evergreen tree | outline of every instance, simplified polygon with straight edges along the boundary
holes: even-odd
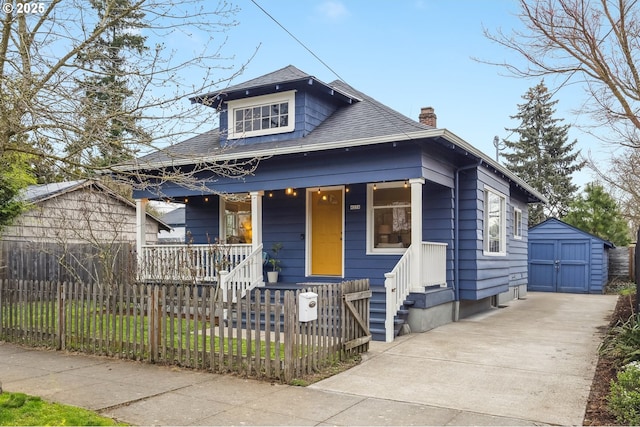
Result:
[[[20,193],[26,186],[37,183],[30,171],[30,167],[29,156],[22,153],[0,153],[0,232],[6,226],[11,224],[15,218],[26,209],[26,205],[20,198]]]
[[[569,211],[563,219],[567,223],[601,238],[610,241],[616,245],[621,246],[626,246],[630,240],[630,231],[627,222],[623,219],[622,214],[618,205],[611,195],[600,185],[596,183],[591,183],[586,185],[584,192],[584,196],[579,196],[571,203]]]
[[[546,197],[550,203],[546,205],[531,205],[529,212],[529,226],[535,225],[550,217],[562,218],[567,212],[568,206],[578,188],[572,181],[572,174],[584,167],[584,162],[578,160],[579,151],[573,151],[578,140],[568,143],[568,135],[569,125],[560,125],[561,119],[554,118],[556,101],[551,101],[551,96],[543,81],[527,91],[523,98],[526,102],[518,105],[518,113],[510,118],[520,120],[519,128],[506,129],[520,135],[517,141],[504,140],[505,148],[509,149],[504,155],[506,166],[518,176]]]
[[[136,152],[125,143],[125,133],[140,139],[148,139],[147,135],[137,124],[139,117],[128,112],[127,101],[134,93],[128,86],[127,76],[135,68],[135,64],[128,63],[127,52],[140,53],[147,49],[145,42],[146,38],[139,33],[145,26],[143,22],[144,14],[140,12],[130,13],[124,18],[113,22],[105,32],[101,27],[106,16],[123,15],[132,8],[130,0],[91,0],[90,4],[96,10],[99,21],[95,29],[100,35],[83,51],[79,54],[76,60],[81,67],[91,71],[85,78],[78,81],[78,86],[82,93],[81,114],[85,131],[81,139],[69,144],[66,151],[74,156],[79,164],[90,164],[94,166],[107,166],[133,158]],[[97,148],[93,142],[97,140],[106,141]]]

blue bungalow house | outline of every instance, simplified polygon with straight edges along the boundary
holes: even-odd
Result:
[[[191,101],[220,111],[219,128],[141,158],[133,166],[150,177],[168,167],[188,169],[194,165],[230,163],[253,170],[240,178],[205,170],[198,173],[202,189],[169,181],[134,192],[142,228],[147,200],[170,200],[185,203],[185,222],[191,254],[188,268],[175,267],[184,245],[147,245],[141,233],[137,244],[142,279],[189,276],[205,282],[219,280],[239,298],[252,288],[265,285],[263,257],[275,243],[282,243],[279,283],[291,284],[325,283],[369,277],[373,292],[370,329],[374,339],[392,341],[398,330],[397,312],[407,313],[411,331],[423,331],[485,309],[527,292],[527,237],[528,203],[545,202],[544,197],[502,166],[448,130],[438,128],[433,108],[422,108],[418,122],[404,116],[339,80],[327,84],[291,65],[219,92],[194,97]],[[231,260],[222,272],[207,248],[214,239],[222,243]]]

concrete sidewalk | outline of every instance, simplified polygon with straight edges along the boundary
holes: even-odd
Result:
[[[41,396],[45,399],[92,409],[104,415],[135,425],[534,425],[545,424],[578,425],[582,423],[602,333],[617,300],[616,296],[530,293],[526,299],[513,302],[508,306],[424,333],[404,336],[389,344],[374,342],[363,363],[350,370],[305,388],[289,386],[164,366],[58,352],[29,349],[0,342],[0,377],[4,390]]]

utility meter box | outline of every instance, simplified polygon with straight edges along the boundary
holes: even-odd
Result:
[[[303,322],[307,322],[316,320],[318,316],[317,315],[318,304],[317,300],[318,294],[311,292],[304,292],[299,294],[299,321]]]

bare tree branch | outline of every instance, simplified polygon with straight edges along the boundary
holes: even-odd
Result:
[[[515,52],[527,62],[522,66],[505,62],[500,63],[479,59],[479,61],[502,67],[515,76],[524,77],[537,77],[553,75],[564,75],[570,81],[581,84],[584,88],[589,102],[584,104],[585,111],[595,119],[594,126],[605,126],[613,132],[613,136],[599,136],[604,141],[625,146],[640,147],[640,75],[637,67],[640,60],[640,6],[636,0],[519,0],[520,10],[518,15],[524,26],[525,30],[514,30],[512,34],[484,29],[485,37]]]
[[[13,0],[14,12],[6,13],[1,21],[0,58],[0,154],[12,152],[28,153],[36,160],[55,164],[60,170],[69,171],[81,165],[90,173],[106,172],[104,167],[93,167],[75,150],[66,150],[75,141],[90,141],[96,150],[110,142],[81,120],[84,103],[77,82],[88,76],[104,76],[104,72],[84,66],[77,58],[88,50],[93,42],[118,23],[133,16],[144,16],[145,27],[128,31],[141,31],[153,45],[148,49],[128,52],[122,78],[126,80],[131,96],[127,98],[121,111],[111,111],[103,117],[98,117],[96,123],[117,119],[119,115],[136,118],[142,130],[139,134],[126,136],[122,142],[139,155],[163,150],[167,157],[176,156],[170,145],[217,127],[217,110],[188,102],[190,97],[222,90],[244,70],[245,63],[234,69],[235,58],[223,55],[227,31],[237,24],[235,17],[237,7],[222,0],[216,3],[205,0],[131,0],[126,7],[115,7],[115,0],[106,0],[106,12],[99,16],[86,0],[50,0],[42,14],[17,14],[15,6],[24,0]],[[203,184],[195,179],[199,171],[213,171],[223,176],[240,177],[253,172],[260,159],[248,159],[241,161],[205,162],[194,156],[192,167],[168,167],[159,179],[173,181],[185,186],[203,188]],[[142,168],[126,172],[110,167],[105,169],[135,183],[143,183],[147,177]],[[186,53],[184,45],[176,44],[176,40],[184,40],[192,51]],[[244,60],[249,61],[255,52],[247,52]],[[223,151],[220,147],[211,146],[212,152]]]

